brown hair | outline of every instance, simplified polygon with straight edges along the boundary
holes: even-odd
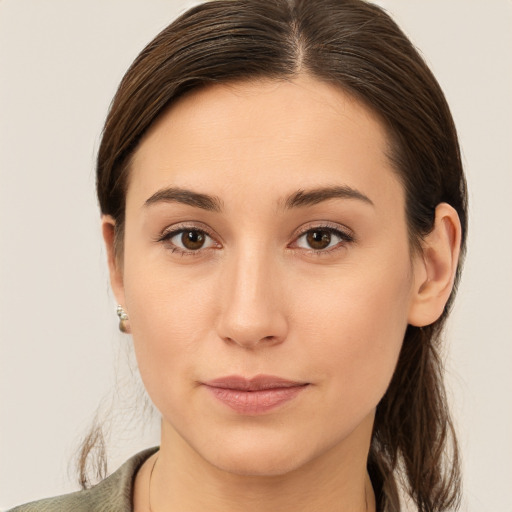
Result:
[[[456,131],[446,100],[436,80],[412,44],[389,16],[380,8],[360,0],[215,0],[190,9],[159,34],[138,56],[122,80],[107,118],[97,159],[97,189],[101,212],[115,217],[117,246],[122,249],[124,213],[130,159],[146,131],[169,106],[185,93],[208,84],[260,79],[286,80],[303,73],[336,85],[357,98],[379,115],[387,127],[391,143],[390,157],[405,189],[407,217],[412,248],[419,249],[422,239],[433,227],[435,206],[445,201],[456,209],[462,225],[462,256],[464,252],[467,226],[467,196]],[[453,292],[442,316],[433,324],[423,328],[408,326],[393,379],[377,410],[368,463],[380,510],[399,511],[399,487],[404,487],[421,512],[447,510],[458,506],[460,480],[457,445],[444,391],[442,362],[439,355],[439,338],[453,298]],[[82,476],[91,447],[85,444],[81,460]]]

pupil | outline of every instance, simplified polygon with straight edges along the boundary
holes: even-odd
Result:
[[[205,239],[204,233],[197,231],[187,231],[182,234],[182,242],[185,248],[192,250],[196,250],[199,249],[204,245]]]
[[[311,248],[316,249],[323,249],[329,246],[331,242],[331,236],[330,232],[326,231],[312,231],[307,234],[307,241]]]

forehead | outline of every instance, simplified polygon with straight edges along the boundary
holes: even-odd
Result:
[[[139,203],[164,186],[177,186],[187,188],[203,188],[205,192],[218,195],[250,189],[273,196],[286,194],[292,189],[322,186],[326,184],[345,184],[380,196],[391,188],[395,196],[401,189],[388,157],[389,143],[385,127],[376,114],[339,88],[307,76],[302,76],[292,81],[259,81],[209,86],[190,93],[170,107],[151,128],[142,141],[133,158],[127,203],[136,196]]]

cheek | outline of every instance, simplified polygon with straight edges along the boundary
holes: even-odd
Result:
[[[317,366],[322,377],[332,382],[330,399],[339,401],[342,394],[344,407],[367,409],[376,406],[387,389],[397,362],[406,328],[412,282],[407,272],[385,272],[383,268],[375,268],[371,271],[351,272],[336,279],[315,287],[315,291],[305,288],[301,295],[300,305],[295,306],[301,319],[299,328],[304,341],[308,346],[308,358]],[[408,268],[407,264],[401,268]]]
[[[215,302],[212,292],[212,287],[202,279],[192,275],[187,271],[176,271],[168,262],[154,261],[136,258],[134,252],[125,267],[125,291],[126,303],[129,313],[134,346],[140,373],[148,393],[158,408],[172,396],[184,396],[182,386],[199,376],[195,374],[197,367],[202,367],[204,356],[201,349],[205,341],[211,339],[211,327],[214,322],[215,313],[214,308]]]

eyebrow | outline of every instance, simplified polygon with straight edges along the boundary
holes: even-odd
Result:
[[[222,211],[222,201],[217,197],[180,188],[174,187],[170,187],[159,190],[145,201],[144,206],[147,207],[160,202],[177,202],[209,211],[218,212]]]
[[[374,204],[366,195],[351,187],[345,185],[341,186],[334,186],[324,187],[308,190],[299,190],[287,197],[284,203],[285,209],[291,209],[312,206],[331,199],[356,199],[372,205]],[[144,206],[147,207],[160,202],[177,202],[209,211],[218,212],[222,212],[222,200],[218,197],[196,192],[186,189],[175,187],[167,187],[169,188],[160,189],[145,201]]]
[[[354,199],[362,201],[373,206],[374,204],[371,199],[359,191],[349,186],[344,185],[342,186],[336,186],[324,187],[313,189],[307,191],[303,190],[298,191],[288,197],[285,202],[285,208],[288,209],[297,208],[315,205],[327,200],[336,198],[343,199]]]

